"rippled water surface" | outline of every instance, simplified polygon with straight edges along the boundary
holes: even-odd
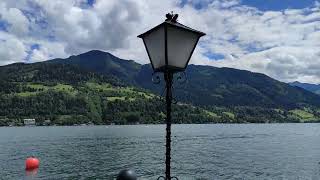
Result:
[[[134,169],[141,179],[155,179],[164,173],[164,145],[165,125],[140,125],[138,126],[92,126],[70,127],[6,127],[0,128],[0,179],[111,179],[122,169]],[[173,125],[172,160],[172,173],[181,180],[196,179],[235,179],[239,180],[260,179],[316,180],[320,179],[320,124],[260,124],[226,125]],[[31,155],[37,156],[42,163],[36,175],[29,175],[24,170],[24,160]]]

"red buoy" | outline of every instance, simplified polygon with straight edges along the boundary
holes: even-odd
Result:
[[[26,166],[26,170],[33,170],[39,168],[40,162],[37,158],[33,157],[29,157],[28,159],[27,157],[25,164]]]

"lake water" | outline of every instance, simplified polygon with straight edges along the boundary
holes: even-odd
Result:
[[[164,175],[165,125],[137,125],[135,126],[95,126],[61,127],[0,127],[0,179],[8,180],[13,179],[112,179],[122,169],[134,169],[141,179],[156,179],[159,175]],[[196,179],[235,179],[240,180],[261,179],[316,180],[320,179],[320,124],[214,124],[210,125],[173,125],[172,160],[172,174],[181,180]],[[27,174],[24,169],[25,158],[32,155],[37,156],[42,163],[36,175]]]

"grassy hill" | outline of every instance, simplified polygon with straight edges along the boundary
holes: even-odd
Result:
[[[0,125],[7,125],[13,122],[17,124],[21,123],[23,118],[36,118],[39,123],[49,118],[54,124],[63,125],[81,124],[92,122],[96,124],[107,124],[164,123],[164,102],[159,95],[163,90],[163,84],[157,85],[151,83],[151,70],[150,65],[141,65],[132,61],[120,59],[108,53],[97,51],[90,52],[64,59],[56,59],[40,63],[28,64],[18,63],[0,67]],[[181,85],[175,82],[174,95],[178,101],[174,106],[173,117],[174,123],[236,123],[259,122],[263,123],[270,122],[317,122],[320,118],[320,97],[303,89],[280,82],[265,75],[237,69],[190,65],[186,72],[188,78],[186,83]]]
[[[125,84],[116,78],[111,78],[90,72],[71,65],[44,63],[38,63],[34,64],[16,64],[0,67],[1,80],[0,83],[0,125],[7,125],[14,123],[18,125],[22,123],[22,118],[35,118],[40,124],[49,118],[53,124],[62,125],[70,125],[87,123],[91,122],[95,124],[111,124],[109,123],[122,124],[151,123],[164,123],[164,101],[158,96],[147,90]],[[222,120],[208,114],[208,111],[201,108],[194,107],[186,104],[178,104],[173,107],[175,111],[174,115],[176,123],[213,123]]]
[[[183,85],[183,88],[176,87],[176,95],[178,100],[196,105],[205,106],[209,105],[224,106],[253,106],[282,108],[291,109],[309,105],[314,106],[320,106],[320,97],[310,92],[304,90],[298,87],[294,87],[271,78],[263,74],[255,73],[248,71],[229,68],[218,68],[210,66],[205,66],[189,65],[186,71],[187,77],[187,83]],[[123,60],[105,52],[95,50],[76,56],[72,56],[66,59],[54,59],[46,63],[72,64],[95,73],[102,74],[108,77],[116,77],[120,81],[130,85],[150,90],[155,93],[161,94],[163,85],[154,85],[151,80],[152,70],[150,64],[141,65],[133,61]],[[175,83],[176,86],[179,84]]]

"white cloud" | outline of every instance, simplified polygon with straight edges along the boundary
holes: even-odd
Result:
[[[47,60],[52,59],[57,57],[61,58],[65,58],[68,56],[65,52],[64,49],[64,45],[60,43],[52,42],[40,42],[39,48],[31,49],[29,60],[29,61],[34,62],[38,62]]]
[[[0,60],[1,64],[24,60],[28,56],[32,62],[82,53],[94,49],[108,51],[124,59],[132,59],[142,63],[147,63],[148,59],[142,41],[135,36],[164,21],[165,14],[169,11],[179,13],[179,22],[203,31],[207,34],[200,43],[195,52],[191,62],[197,64],[213,65],[221,67],[225,66],[261,72],[283,81],[299,80],[305,82],[320,83],[320,74],[315,70],[316,64],[320,62],[320,10],[319,1],[315,1],[313,7],[301,9],[289,9],[282,11],[260,11],[255,8],[241,5],[241,0],[207,0],[203,1],[197,0],[186,0],[182,7],[181,0],[150,1],[146,0],[97,0],[93,6],[85,5],[86,0],[59,0],[49,1],[45,0],[19,1],[3,0],[0,4],[0,19],[9,24],[7,33],[0,33],[0,39],[7,40],[10,34],[11,41],[0,41]],[[208,52],[225,55],[223,60],[215,61],[205,56]],[[20,53],[10,54],[9,46],[19,45]],[[31,50],[30,45],[39,44],[39,48]],[[203,9],[195,9],[199,4]]]
[[[24,44],[13,36],[5,33],[1,33],[0,31],[0,65],[3,65],[12,63],[17,62],[22,62],[23,60],[27,55],[26,50]],[[5,37],[5,39],[2,38]]]
[[[297,80],[304,82],[320,83],[320,78],[319,73],[311,68],[320,62],[320,7],[315,7],[302,9],[286,10],[284,12],[270,11],[262,12],[256,9],[239,6],[227,9],[210,7],[199,13],[199,16],[206,17],[201,29],[206,29],[207,37],[209,40],[204,42],[200,50],[202,54],[195,55],[192,62],[196,64],[205,64],[223,67],[231,67],[264,73],[274,78],[287,82]],[[226,57],[224,60],[213,61],[203,56],[203,53],[208,52],[222,54]]]
[[[249,70],[252,71],[264,73],[276,79],[279,79],[288,82],[299,80],[300,81],[313,83],[316,82],[320,82],[320,71],[318,70],[320,67],[320,49],[316,47],[306,47],[302,49],[301,47],[287,46],[277,47],[269,49],[264,51],[252,53],[247,54],[238,59],[226,59],[222,61],[207,61],[208,64],[220,67],[231,67]]]
[[[140,20],[139,12],[136,4],[131,1],[127,1],[125,0],[121,2],[112,0],[104,1],[97,1],[92,8],[88,8],[84,9],[75,5],[80,4],[73,1],[60,0],[52,1],[35,0],[34,3],[40,7],[42,17],[46,22],[53,35],[57,41],[65,42],[66,46],[65,49],[68,54],[76,54],[93,49],[108,50],[112,50],[126,46],[126,41],[132,30],[134,28],[135,22]]]
[[[5,3],[0,3],[0,20],[1,20],[9,24],[8,30],[13,34],[20,36],[25,35],[28,33],[28,29],[29,23],[28,19],[24,16],[20,9],[14,8],[7,8]]]

